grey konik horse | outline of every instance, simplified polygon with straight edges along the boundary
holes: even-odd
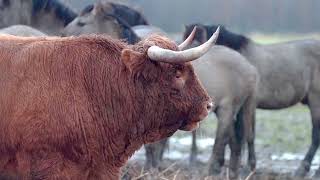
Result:
[[[78,15],[74,11],[58,0],[0,0],[0,28],[2,28],[13,25],[20,24],[27,25],[40,30],[41,31],[51,35],[60,35],[60,30],[62,29]]]
[[[122,18],[117,14],[114,13],[113,8],[109,3],[103,3],[99,2],[92,5],[90,5],[84,8],[78,17],[77,17],[71,22],[66,26],[62,32],[62,34],[66,36],[75,35],[95,33],[98,34],[106,34],[114,38],[121,39],[126,39],[127,43],[133,44],[140,40],[136,34],[132,31],[130,24],[126,20]]]
[[[22,36],[27,37],[32,36],[43,37],[48,35],[36,29],[29,26],[23,25],[13,25],[2,29],[0,29],[0,34],[6,34],[18,36]]]
[[[289,107],[301,102],[309,107],[311,113],[312,123],[312,142],[304,159],[301,163],[295,174],[299,176],[305,176],[310,169],[312,160],[319,146],[320,140],[320,41],[311,39],[307,40],[299,40],[283,43],[279,43],[268,45],[261,45],[242,35],[233,33],[222,27],[217,44],[227,46],[239,52],[246,57],[249,62],[257,68],[261,80],[258,86],[257,97],[257,107],[264,109],[279,109]],[[199,24],[194,24],[187,27],[186,35],[191,31],[194,26],[199,27],[195,38],[200,42],[208,38],[217,26],[206,26]],[[320,167],[314,176],[320,177]],[[215,166],[213,163],[211,166]]]

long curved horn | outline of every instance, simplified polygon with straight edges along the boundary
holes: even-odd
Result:
[[[179,45],[178,48],[180,51],[184,50],[185,48],[191,44],[194,38],[196,31],[197,27],[195,25],[192,31],[186,40]]]
[[[216,31],[207,42],[197,47],[182,51],[174,51],[166,49],[161,48],[157,46],[152,46],[149,48],[147,53],[150,59],[155,61],[171,63],[182,63],[192,61],[204,55],[211,47],[216,41],[218,37],[220,29],[220,27],[218,27]]]

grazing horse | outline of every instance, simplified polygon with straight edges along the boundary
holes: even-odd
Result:
[[[6,27],[11,25],[20,24],[31,26],[41,31],[51,35],[59,35],[61,30],[78,15],[75,12],[65,5],[58,0],[4,0],[0,2],[0,28]]]
[[[260,83],[258,84],[257,99],[257,107],[263,109],[279,109],[289,107],[301,102],[309,107],[311,113],[312,123],[312,142],[304,159],[295,173],[298,176],[305,176],[310,169],[312,160],[319,146],[320,140],[320,41],[316,40],[299,40],[281,43],[266,45],[261,45],[242,35],[233,33],[222,27],[221,32],[219,37],[217,43],[231,48],[239,52],[246,57],[249,62],[256,67],[260,76]],[[195,26],[199,27],[195,39],[202,43],[208,37],[217,26],[206,26],[198,24],[188,25],[185,35]],[[320,167],[314,176],[320,177]],[[211,167],[215,165],[211,163]]]
[[[77,18],[76,18],[66,26],[62,32],[63,35],[68,36],[72,35],[89,34],[93,33],[100,34],[107,34],[114,38],[121,39],[125,39],[129,44],[133,44],[139,41],[140,39],[133,31],[128,23],[123,19],[116,14],[112,13],[111,9],[109,8],[113,8],[102,3],[95,3],[94,5],[85,7]]]
[[[231,149],[230,168],[229,174],[231,179],[236,179],[238,175],[238,171],[240,163],[241,149],[244,140],[253,143],[254,137],[253,127],[255,123],[256,94],[256,90],[259,79],[256,68],[252,65],[239,53],[231,49],[224,46],[215,46],[204,56],[200,58],[207,59],[205,60],[192,63],[196,72],[208,93],[215,100],[215,113],[218,119],[218,127],[213,153],[219,155],[211,157],[212,161],[216,161],[219,165],[223,164],[224,158],[224,149],[227,144],[229,144]],[[146,168],[157,168],[162,158],[163,152],[167,142],[167,140],[159,141],[161,142],[145,145],[146,151]],[[212,167],[214,171],[218,167]]]
[[[26,36],[24,37],[34,36],[43,37],[48,35],[38,30],[28,26],[24,25],[13,25],[2,29],[0,29],[0,34],[7,34],[17,36]]]

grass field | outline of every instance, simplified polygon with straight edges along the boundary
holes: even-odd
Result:
[[[320,41],[320,34],[266,34],[256,33],[252,33],[248,35],[250,36],[248,37],[252,38],[255,42],[263,44],[268,44],[282,42],[294,40],[307,39],[319,39]]]

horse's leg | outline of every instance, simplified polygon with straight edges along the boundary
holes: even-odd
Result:
[[[155,143],[149,144],[147,144],[143,147],[145,147],[146,155],[146,163],[145,165],[146,169],[154,168],[158,168],[159,165],[162,160],[163,155],[168,142],[168,139],[164,139],[160,141]]]
[[[192,132],[192,144],[191,151],[190,160],[190,164],[192,164],[196,162],[197,155],[197,151],[196,136],[196,130]]]
[[[241,155],[241,151],[244,135],[244,122],[241,120],[244,120],[240,118],[239,120],[238,118],[230,130],[230,138],[229,145],[230,143],[231,154],[229,166],[229,175],[230,179],[237,179],[238,177],[238,172],[240,165]]]
[[[256,98],[254,94],[250,95],[247,100],[243,106],[243,111],[242,113],[244,125],[244,130],[245,138],[247,142],[248,146],[248,161],[247,163],[250,168],[251,171],[254,171],[256,167],[256,158],[254,141],[255,139],[255,124],[256,102]]]
[[[308,98],[308,104],[310,109],[312,121],[312,143],[309,148],[307,154],[306,154],[304,159],[301,163],[300,166],[295,173],[298,176],[305,176],[306,174],[310,169],[311,163],[317,150],[319,146],[320,140],[320,100],[319,93],[309,93]]]
[[[224,159],[225,149],[226,145],[229,140],[229,133],[230,129],[233,125],[233,117],[234,111],[232,107],[219,107],[217,111],[218,125],[215,142],[213,148],[212,154],[210,159],[209,162],[209,175],[217,175],[221,173],[221,169],[224,164]]]

